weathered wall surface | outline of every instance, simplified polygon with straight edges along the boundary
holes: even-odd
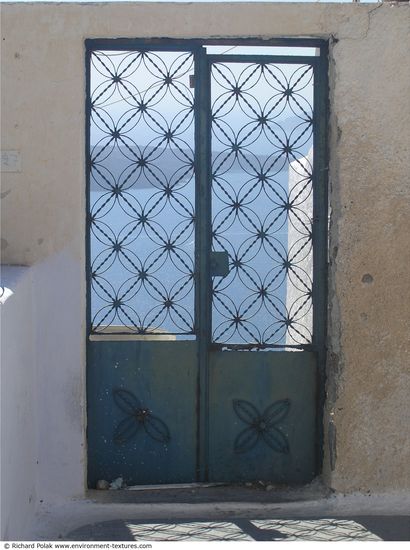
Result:
[[[374,5],[336,4],[112,4],[2,4],[2,149],[21,152],[21,171],[3,174],[2,246],[5,263],[39,264],[40,301],[36,311],[39,368],[42,382],[38,401],[43,453],[40,463],[41,490],[50,497],[80,495],[84,488],[85,286],[85,185],[84,164],[85,92],[84,39],[96,37],[181,37],[308,36],[332,39],[330,53],[331,121],[330,181],[332,217],[331,236],[329,363],[325,433],[332,418],[333,436],[325,445],[325,478],[337,491],[386,491],[410,488],[409,393],[410,282],[407,271],[410,264],[410,187],[409,183],[410,101],[409,90],[410,6],[393,4]]]
[[[410,390],[410,172],[410,95],[403,90],[410,90],[410,65],[406,59],[410,50],[410,6],[385,5],[373,8],[369,16],[369,25],[363,38],[358,40],[342,36],[332,49],[331,86],[332,126],[331,157],[331,205],[332,209],[330,310],[331,314],[329,341],[332,354],[329,364],[329,395],[328,404],[336,429],[336,459],[334,472],[329,477],[333,486],[342,491],[356,490],[378,492],[386,490],[410,488],[410,405],[407,397]]]

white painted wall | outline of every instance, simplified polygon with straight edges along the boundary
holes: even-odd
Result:
[[[32,318],[32,294],[33,284],[32,269],[21,267],[2,266],[1,285],[8,289],[8,297],[0,304],[1,326],[1,450],[2,454],[1,465],[1,540],[18,537],[24,538],[30,529],[37,503],[38,450],[37,393],[36,355],[34,351],[34,344]]]
[[[65,250],[32,267],[2,266],[1,285],[5,287],[7,299],[1,305],[1,434],[2,463],[1,467],[2,497],[1,517],[2,539],[21,540],[27,538],[35,511],[41,502],[55,502],[70,496],[83,496],[85,488],[85,369],[78,366],[84,365],[83,346],[74,344],[84,339],[83,314],[80,310],[81,283],[78,273],[80,266]]]
[[[63,498],[83,495],[86,483],[85,442],[85,348],[83,343],[85,339],[84,312],[81,308],[85,300],[82,287],[81,266],[66,249],[34,266],[34,300],[33,320],[34,354],[37,359],[37,379],[39,387],[38,416],[39,458],[39,480],[38,495],[41,500],[56,500]]]
[[[295,266],[287,275],[286,304],[291,316],[295,314],[305,301],[304,293],[308,289],[313,287],[313,246],[308,254],[304,248],[301,254],[297,254],[301,247],[300,241],[306,236],[306,230],[296,215],[288,223],[288,250],[291,261],[294,257]],[[294,161],[290,164],[288,180],[289,198],[290,202],[302,203],[304,213],[308,219],[313,220],[313,189],[306,184],[306,175],[312,173],[313,159],[313,148],[311,148],[306,157]],[[313,309],[310,301],[297,313],[303,317],[302,325],[308,329],[306,335],[313,333]],[[285,342],[290,345],[295,343],[288,331]]]

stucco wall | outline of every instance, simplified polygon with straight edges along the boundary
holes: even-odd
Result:
[[[331,257],[330,322],[329,398],[328,403],[336,428],[336,467],[330,478],[334,487],[342,491],[359,490],[376,492],[410,487],[410,405],[407,397],[410,389],[410,173],[410,95],[404,91],[410,89],[410,65],[406,59],[410,50],[410,6],[384,5],[371,12],[368,29],[363,40],[341,39],[332,49],[332,80],[331,205],[333,210],[330,252]]]
[[[2,245],[5,263],[40,264],[38,275],[39,293],[35,315],[39,371],[42,375],[38,401],[42,447],[39,495],[50,498],[78,495],[84,490],[85,279],[84,252],[85,235],[84,114],[85,83],[84,38],[101,37],[311,36],[331,39],[330,58],[331,116],[330,139],[331,260],[329,294],[330,316],[329,339],[328,396],[324,427],[327,435],[329,419],[333,420],[332,437],[325,442],[325,480],[338,491],[386,491],[410,488],[410,441],[405,427],[410,421],[409,392],[410,281],[407,273],[410,262],[410,188],[408,175],[410,131],[410,70],[407,57],[410,46],[410,5],[389,4],[162,4],[2,4],[2,149],[21,151],[21,171],[3,174]]]

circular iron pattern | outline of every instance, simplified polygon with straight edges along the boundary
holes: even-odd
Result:
[[[189,85],[189,77],[193,70],[193,57],[191,53],[142,51],[93,51],[91,61],[90,150],[89,160],[90,194],[90,231],[92,332],[110,332],[115,325],[122,331],[141,334],[194,334],[194,230],[195,220],[194,197],[194,97]]]
[[[235,62],[214,62],[211,69],[212,127],[212,226],[213,251],[227,251],[231,270],[226,278],[213,278],[213,342],[222,344],[307,345],[312,342],[312,280],[313,276],[312,223],[313,71],[311,65]]]

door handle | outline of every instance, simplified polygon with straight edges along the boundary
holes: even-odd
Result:
[[[211,276],[219,276],[224,277],[228,275],[230,270],[229,267],[229,257],[228,252],[224,251],[212,251],[210,255],[210,272]]]

